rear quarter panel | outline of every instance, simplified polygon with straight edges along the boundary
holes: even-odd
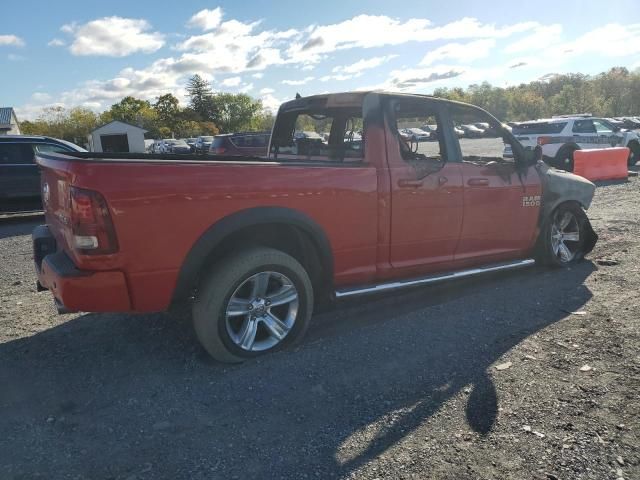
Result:
[[[116,231],[120,248],[117,254],[95,258],[71,254],[78,268],[90,270],[121,270],[126,273],[134,308],[139,311],[153,311],[167,309],[176,285],[178,272],[188,252],[201,235],[213,224],[232,213],[258,206],[276,206],[294,209],[307,215],[323,228],[330,242],[334,258],[335,285],[370,280],[375,272],[377,221],[376,213],[377,191],[377,177],[375,168],[365,164],[354,166],[320,166],[216,162],[138,162],[88,161],[54,162],[44,159],[40,161],[44,168],[65,166],[64,171],[54,174],[75,185],[100,192],[107,199]],[[52,211],[47,214],[47,221],[60,222]]]

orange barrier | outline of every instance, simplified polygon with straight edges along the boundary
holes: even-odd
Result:
[[[574,164],[574,173],[590,180],[599,180],[626,179],[628,175],[628,163],[629,149],[626,147],[614,147],[616,148],[580,150],[576,150],[573,154]]]

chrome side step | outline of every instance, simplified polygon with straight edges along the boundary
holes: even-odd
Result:
[[[434,283],[463,278],[476,275],[493,272],[516,269],[532,266],[536,261],[532,259],[526,259],[515,261],[490,265],[482,267],[417,278],[362,287],[340,289],[335,292],[336,298],[341,298],[389,291],[426,284]]]

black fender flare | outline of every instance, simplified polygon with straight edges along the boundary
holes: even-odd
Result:
[[[318,252],[323,269],[324,279],[332,283],[333,279],[334,262],[331,245],[327,236],[322,227],[309,216],[297,210],[284,207],[270,206],[266,207],[255,207],[239,211],[223,218],[212,225],[201,235],[191,248],[184,260],[179,272],[171,304],[178,304],[189,298],[195,287],[202,268],[213,251],[229,236],[245,228],[259,225],[278,224],[284,224],[296,227],[308,235]]]

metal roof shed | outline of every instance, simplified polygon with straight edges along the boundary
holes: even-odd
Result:
[[[147,130],[140,127],[123,122],[115,120],[93,130],[89,135],[89,150],[94,152],[117,153],[145,153],[144,135]]]

